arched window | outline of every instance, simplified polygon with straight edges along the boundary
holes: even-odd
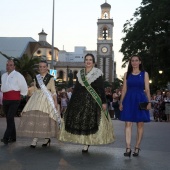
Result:
[[[61,70],[60,69],[58,77],[59,79],[63,79],[63,71]]]
[[[104,27],[102,32],[103,38],[104,39],[106,40],[108,37],[108,29],[105,27]]]
[[[103,16],[105,16],[102,18],[107,19],[108,19],[108,13],[106,11]]]

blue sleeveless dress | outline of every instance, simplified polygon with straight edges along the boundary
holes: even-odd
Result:
[[[140,110],[139,107],[139,103],[142,102],[147,102],[148,100],[144,91],[145,86],[144,79],[145,72],[143,71],[142,71],[137,75],[130,74],[128,77],[127,82],[127,91],[124,98],[122,103],[123,105],[123,109],[121,112],[120,119],[121,121],[136,122],[150,122],[150,115],[148,110]]]

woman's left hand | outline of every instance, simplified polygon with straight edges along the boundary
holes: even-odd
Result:
[[[58,104],[56,101],[54,103],[55,105],[56,110],[58,108]]]
[[[148,103],[147,108],[147,110],[150,110],[151,108],[151,103]]]
[[[107,104],[102,104],[102,107],[104,111],[107,109]]]

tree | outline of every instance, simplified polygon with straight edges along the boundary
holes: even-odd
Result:
[[[5,54],[0,51],[0,52],[5,58],[9,59],[13,59],[13,60],[15,64],[16,70],[22,74],[25,78],[28,84],[32,82],[35,76],[38,72],[37,65],[40,61],[40,58],[38,57],[31,56],[31,57],[25,54],[21,57],[19,58],[9,57],[9,56]]]
[[[123,32],[126,36],[122,38],[123,43],[120,50],[124,55],[122,67],[125,67],[128,61],[129,57],[133,54],[139,54],[142,58],[144,63],[145,69],[148,71],[153,83],[158,85],[157,87],[165,86],[168,81],[170,81],[170,68],[169,70],[170,62],[170,6],[170,0],[143,0],[140,7],[136,9],[135,14],[134,12],[134,17],[129,20],[128,19],[124,25]],[[159,69],[163,70],[163,74],[159,75],[158,71]]]

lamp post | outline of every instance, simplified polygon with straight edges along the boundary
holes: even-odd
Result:
[[[69,73],[68,64],[67,66],[67,72],[66,70],[67,78],[66,76],[67,80],[66,78],[67,84],[68,86],[68,71]]]
[[[54,9],[55,4],[55,0],[53,0],[53,6],[52,19],[52,46],[51,53],[52,51],[51,56],[52,54],[51,59],[51,68],[54,69],[55,62],[53,61],[55,60],[54,57],[54,11],[55,7]]]

